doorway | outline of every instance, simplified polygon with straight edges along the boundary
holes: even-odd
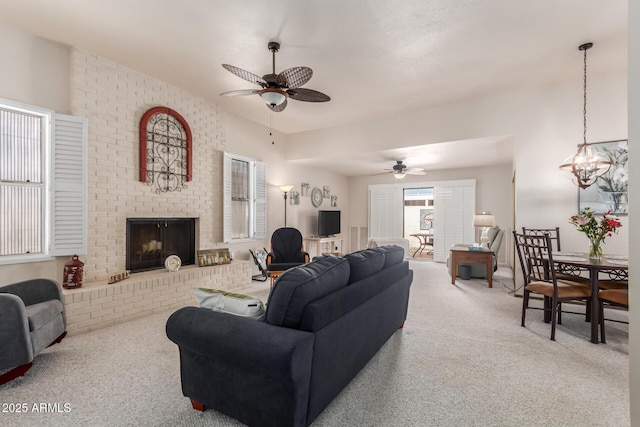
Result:
[[[410,256],[415,259],[428,260],[433,260],[435,255],[434,236],[434,187],[422,187],[420,188],[405,188],[403,191],[403,201],[404,211],[403,213],[404,225],[403,237],[409,241],[410,245]]]

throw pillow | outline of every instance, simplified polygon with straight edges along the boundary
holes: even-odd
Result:
[[[219,312],[260,320],[264,320],[265,310],[264,303],[258,298],[253,296],[234,293],[220,290],[204,288],[194,288],[194,293],[201,308],[207,308]]]

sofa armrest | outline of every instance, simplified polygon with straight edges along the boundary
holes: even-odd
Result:
[[[25,306],[21,298],[15,295],[6,293],[0,293],[0,321],[3,325],[0,329],[0,341],[2,344],[0,347],[0,371],[6,369],[29,363],[34,357]]]
[[[313,340],[312,333],[272,325],[258,320],[241,317],[197,307],[185,307],[173,313],[167,321],[166,329],[167,337],[182,348],[205,357],[233,364],[246,364],[250,371],[263,370],[271,375],[290,373],[294,366],[288,366],[294,358],[301,358],[308,354],[309,359],[305,361],[310,369]]]
[[[15,283],[0,287],[0,293],[9,293],[19,296],[23,301],[25,306],[36,304],[53,299],[57,299],[63,302],[61,287],[54,281],[49,279],[39,278]]]
[[[185,307],[173,313],[166,322],[166,335],[180,347],[182,388],[184,395],[202,404],[227,414],[247,424],[268,426],[301,425],[305,422],[309,393],[314,337],[312,333],[276,326],[264,322],[217,312],[197,307]],[[275,414],[273,408],[279,408]]]

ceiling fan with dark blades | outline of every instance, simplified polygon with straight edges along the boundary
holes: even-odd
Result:
[[[275,112],[282,112],[286,107],[288,98],[298,101],[311,102],[326,102],[330,100],[330,97],[323,93],[312,89],[300,88],[311,79],[313,72],[311,68],[302,66],[290,68],[276,74],[275,67],[275,53],[279,51],[281,44],[272,41],[268,43],[268,49],[272,52],[273,64],[272,73],[261,77],[257,75],[237,67],[226,64],[221,64],[224,68],[233,74],[245,80],[258,85],[263,89],[248,89],[234,90],[221,93],[220,96],[242,96],[258,94],[265,102],[268,108]]]
[[[426,173],[423,168],[409,168],[399,159],[394,166],[390,169],[385,169],[386,173],[392,173],[396,179],[401,179],[408,175],[425,175]]]

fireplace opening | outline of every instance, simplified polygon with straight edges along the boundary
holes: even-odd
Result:
[[[132,272],[139,272],[164,268],[165,259],[171,255],[179,256],[183,265],[190,265],[195,264],[195,218],[128,218],[126,226],[126,269]]]

